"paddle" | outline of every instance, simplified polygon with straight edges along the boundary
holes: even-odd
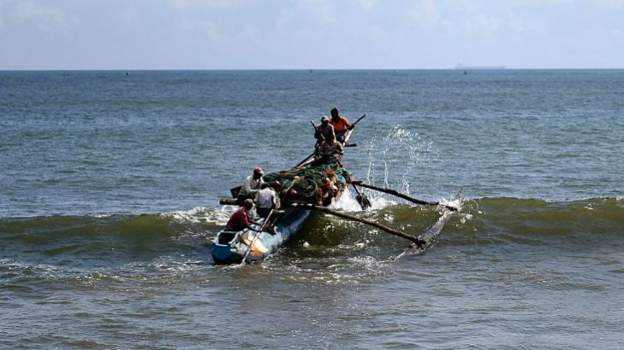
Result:
[[[351,128],[350,128],[351,130],[355,128],[355,127],[360,121],[366,117],[366,114],[364,114],[359,118],[352,124],[351,123]]]
[[[352,184],[352,187],[355,191],[357,195],[356,194],[356,199],[362,210],[366,210],[367,208],[371,207],[371,203],[367,196],[359,191],[359,190],[356,186]]]
[[[314,152],[313,152],[304,159],[298,163],[295,167],[296,168],[307,162],[310,158],[314,156]]]
[[[264,222],[260,228],[259,230],[253,230],[257,232],[256,234],[249,245],[247,250],[242,260],[240,265],[244,265],[246,260],[250,253],[255,242],[262,232],[266,226],[270,221],[271,220],[269,220],[274,210],[275,209],[271,209]]]
[[[361,181],[351,181],[351,184],[375,190],[397,196],[398,197],[412,202],[418,204],[422,205],[435,206],[441,205],[447,209],[453,211],[457,211],[458,209],[452,206],[441,204],[440,202],[436,202],[426,201],[414,198],[396,191],[396,190],[374,186],[374,185],[365,184]]]
[[[341,212],[336,211],[331,209],[315,205],[309,204],[292,203],[291,206],[295,207],[306,208],[312,209],[318,211],[339,217],[345,219],[354,221],[366,224],[377,228],[383,231],[396,236],[409,240],[415,244],[420,248],[424,247],[427,242],[417,237],[412,236],[402,232],[381,224],[368,220],[360,218]]]
[[[296,168],[307,162],[308,160],[314,156],[315,152],[313,152],[304,159],[298,163],[295,167]],[[313,127],[315,131],[315,136],[318,132],[318,129],[316,125],[315,125],[313,121],[310,121],[310,122]],[[321,139],[321,141],[325,141],[324,135],[319,133],[319,135]]]

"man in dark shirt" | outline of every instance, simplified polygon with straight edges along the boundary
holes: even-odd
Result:
[[[231,231],[238,231],[242,230],[246,228],[251,228],[250,223],[249,216],[249,212],[254,206],[252,199],[245,199],[242,206],[231,216],[226,225],[226,230]]]
[[[330,119],[326,116],[325,116],[321,118],[321,124],[316,127],[315,137],[318,139],[317,143],[321,143],[330,139],[335,139],[334,127],[330,124]]]

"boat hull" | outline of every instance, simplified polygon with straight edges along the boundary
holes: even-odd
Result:
[[[312,215],[311,209],[288,207],[282,211],[273,226],[274,232],[262,232],[246,229],[236,232],[223,230],[218,233],[213,242],[211,253],[215,264],[232,264],[241,263],[244,259],[249,262],[263,259],[273,254],[287,241],[300,231],[304,224]],[[306,171],[311,170],[317,178],[327,178],[331,172],[335,177],[335,181],[340,184],[334,197],[329,200],[337,202],[347,188],[347,179],[351,176],[340,163],[330,159],[324,163],[312,165],[314,157],[312,156],[299,165],[287,171],[264,175],[267,183],[280,179],[281,184],[289,189],[293,189],[293,183],[313,183],[311,187],[303,186],[298,193],[301,200],[316,201],[317,190],[321,183],[316,183],[311,179],[305,182]],[[349,130],[346,135],[346,143],[353,131]],[[284,178],[290,181],[290,187],[285,183]],[[262,227],[253,227],[257,230]]]
[[[213,243],[211,253],[213,260],[215,264],[232,264],[241,263],[251,246],[251,250],[246,258],[246,262],[261,260],[275,253],[285,242],[289,240],[299,232],[312,213],[310,209],[288,208],[281,214],[276,223],[274,233],[265,231],[259,232],[247,229],[236,232],[223,230],[218,233]]]

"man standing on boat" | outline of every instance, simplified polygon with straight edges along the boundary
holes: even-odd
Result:
[[[334,128],[331,124],[329,119],[326,115],[321,118],[321,124],[315,127],[316,131],[315,133],[315,137],[317,140],[317,144],[319,144],[330,139],[335,139],[335,135]]]
[[[256,211],[260,217],[265,218],[268,216],[272,209],[279,207],[279,198],[276,191],[267,183],[263,183],[260,190],[256,193]]]
[[[337,141],[341,143],[345,143],[345,135],[348,130],[352,129],[352,125],[350,124],[348,120],[345,116],[341,116],[337,108],[333,108],[330,112],[331,118],[330,124],[333,126]]]
[[[264,172],[262,168],[256,167],[252,175],[248,176],[242,185],[237,198],[239,203],[242,203],[246,199],[250,199],[254,198],[261,186],[264,182],[263,178]]]
[[[315,160],[310,164],[316,165],[325,163],[329,161],[333,161],[340,165],[341,163],[343,152],[343,148],[342,144],[335,139],[333,134],[315,147]]]
[[[249,219],[249,213],[254,205],[253,201],[250,199],[245,199],[242,206],[231,216],[226,225],[226,230],[231,231],[239,231],[248,228],[252,229],[250,220]]]

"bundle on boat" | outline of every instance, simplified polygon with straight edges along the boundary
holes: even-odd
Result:
[[[268,174],[264,176],[264,181],[271,184],[279,184],[272,187],[279,193],[283,204],[287,205],[290,203],[302,203],[326,206],[330,204],[332,200],[342,194],[347,187],[351,174],[345,169],[335,162],[331,162],[323,164],[307,166]]]

